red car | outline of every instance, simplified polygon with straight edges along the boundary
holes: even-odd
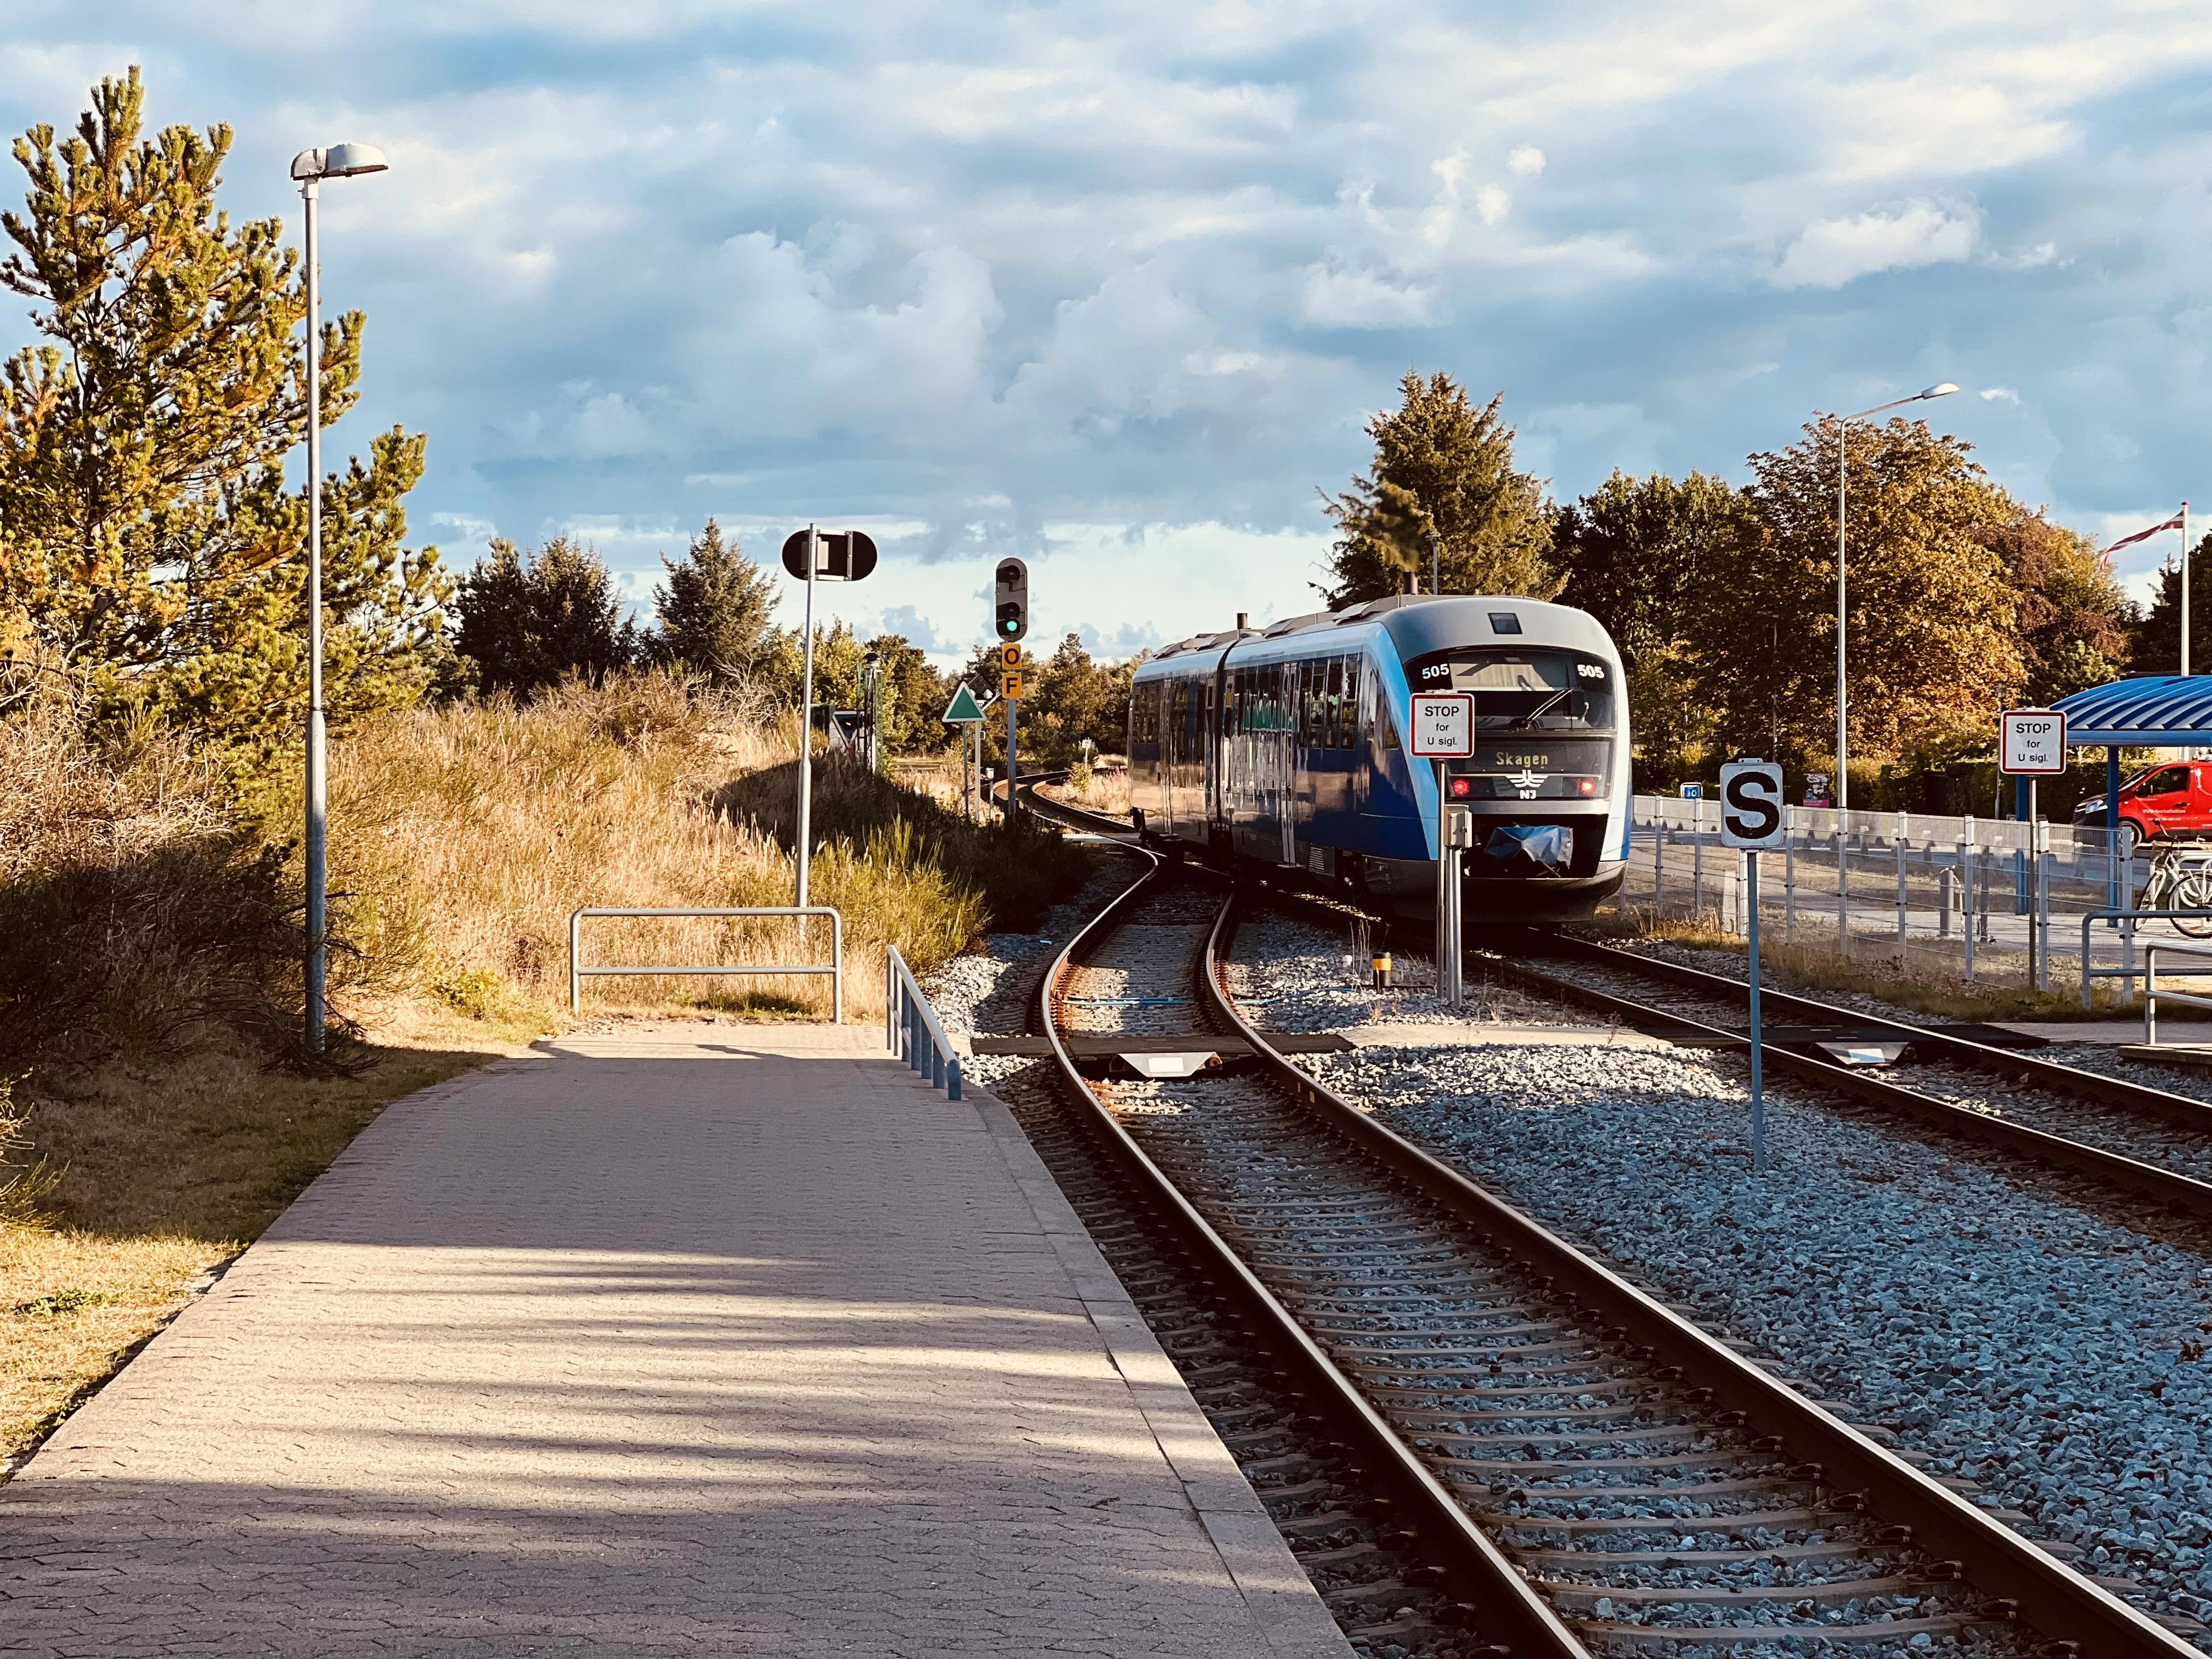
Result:
[[[2191,838],[2212,836],[2212,762],[2165,763],[2123,786],[2119,793],[2120,851],[2130,858],[2140,842],[2151,837]],[[2108,823],[2106,797],[2101,794],[2081,801],[2074,810],[2073,821],[2076,827],[2102,829]]]

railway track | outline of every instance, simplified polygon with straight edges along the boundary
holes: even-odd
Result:
[[[1444,1653],[1582,1654],[1954,1653],[2122,1656],[2195,1652],[2170,1632],[2043,1553],[1947,1483],[1931,1478],[1301,1073],[1243,1020],[1221,989],[1216,962],[1235,926],[1234,908],[1149,874],[1074,939],[1044,976],[1038,1012],[1066,1089],[1069,1113],[1225,1321],[1271,1352],[1315,1439],[1346,1480],[1387,1500],[1387,1540],[1334,1522],[1316,1534],[1350,1567],[1330,1601],[1376,1613],[1369,1650]],[[1159,1037],[1170,1029],[1236,1036],[1250,1058],[1182,1082],[1119,1082],[1072,1056],[1066,1038],[1115,1030]],[[1353,1564],[1383,1546],[1399,1563],[1364,1577]]]
[[[2153,1200],[2192,1218],[2212,1220],[2212,1105],[2150,1085],[1990,1045],[1974,1038],[1763,988],[1769,1066],[1843,1093],[1860,1103],[2081,1176],[2111,1190]],[[1534,988],[1610,1015],[1652,1034],[1717,1047],[1742,1047],[1747,1041],[1747,988],[1741,981],[1662,959],[1566,936],[1552,935],[1503,958],[1508,972]],[[1844,1063],[1819,1048],[1814,1033],[1903,1045],[1911,1062],[1899,1076]],[[1568,972],[1538,966],[1533,958],[1566,962]],[[1799,1023],[1778,1042],[1776,1027]]]
[[[2088,1180],[2106,1189],[2149,1200],[2192,1218],[2212,1219],[2212,1103],[2122,1078],[1991,1045],[1966,1036],[1844,1007],[1765,988],[1769,1063],[1777,1072],[1820,1084],[1867,1105]],[[1506,969],[1530,987],[1619,1018],[1641,1030],[1710,1047],[1741,1048],[1747,1044],[1747,990],[1741,981],[1680,963],[1569,936],[1547,933],[1533,946],[1502,957]],[[1772,1027],[1793,1020],[1808,1028],[1905,1045],[1911,1081],[1842,1062],[1810,1041],[1778,1042]],[[1127,836],[1127,823],[1036,795],[1031,785],[1024,793],[1042,816],[1091,833]],[[1273,902],[1340,918],[1342,909],[1294,890],[1270,893]],[[1534,965],[1535,957],[1565,957],[1583,973],[1567,975]],[[1656,985],[1660,1000],[1629,990]]]

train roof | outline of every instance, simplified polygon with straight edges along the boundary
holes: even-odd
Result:
[[[1528,634],[1546,643],[1579,645],[1613,656],[1616,648],[1601,625],[1587,613],[1573,608],[1520,596],[1389,596],[1332,611],[1320,611],[1280,619],[1260,629],[1230,629],[1195,635],[1162,648],[1150,660],[1159,662],[1182,656],[1219,653],[1240,643],[1296,638],[1358,623],[1375,623],[1387,633],[1404,659],[1492,634],[1490,614],[1509,609],[1523,618]]]

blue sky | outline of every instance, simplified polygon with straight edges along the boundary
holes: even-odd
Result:
[[[410,503],[416,533],[465,567],[495,532],[532,542],[566,529],[593,541],[642,596],[665,552],[715,514],[759,555],[807,520],[872,529],[886,556],[875,578],[834,595],[833,611],[957,655],[982,637],[989,564],[1009,551],[1030,560],[1036,629],[1116,652],[1310,605],[1327,538],[1316,492],[1341,487],[1370,453],[1361,428],[1407,368],[1448,369],[1480,395],[1503,391],[1524,462],[1569,498],[1620,468],[1744,476],[1747,453],[1789,442],[1814,410],[1857,409],[1948,379],[1968,389],[1933,410],[2013,492],[2078,528],[2118,536],[2197,495],[2212,520],[2204,356],[2212,331],[2212,8],[2158,3],[1553,4],[811,5],[655,0],[17,5],[0,20],[0,121],[72,123],[93,79],[143,64],[155,121],[229,122],[238,132],[224,199],[234,216],[298,213],[283,171],[295,149],[350,138],[382,145],[394,170],[327,187],[324,268],[328,300],[370,313],[367,398],[334,436],[340,451],[394,421],[430,433],[431,471]],[[0,344],[27,337],[18,304],[0,307]],[[2122,556],[2138,576],[2172,548],[2154,541]]]

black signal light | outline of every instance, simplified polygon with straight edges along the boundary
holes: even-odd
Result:
[[[1025,636],[1028,627],[1028,594],[1026,565],[1019,558],[1006,558],[997,564],[994,580],[994,623],[996,637],[1002,641],[1018,641]]]

